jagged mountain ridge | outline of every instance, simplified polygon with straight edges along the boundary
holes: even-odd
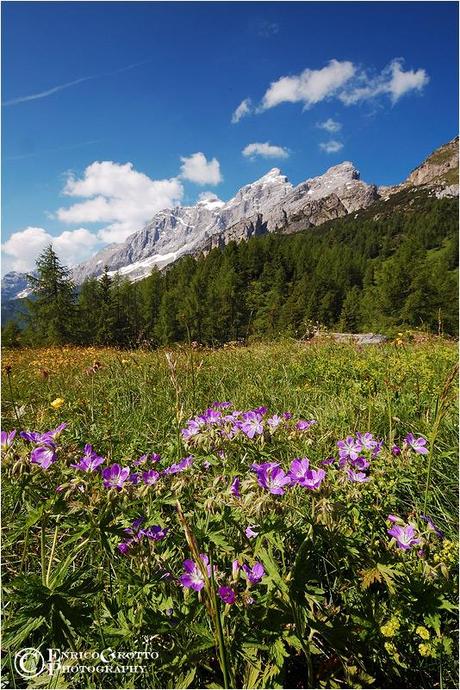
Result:
[[[106,265],[111,273],[117,272],[131,280],[138,280],[148,275],[154,266],[161,269],[186,254],[196,255],[226,244],[231,241],[242,241],[252,236],[275,232],[290,233],[321,224],[371,206],[378,200],[384,200],[401,190],[419,187],[425,188],[438,197],[458,195],[458,137],[434,152],[399,185],[379,188],[361,181],[359,171],[349,162],[344,162],[329,169],[323,174],[293,186],[277,167],[258,180],[241,188],[233,198],[226,203],[213,196],[199,201],[196,205],[160,211],[140,230],[129,236],[125,242],[107,247],[73,269],[72,278],[80,285],[86,278],[101,275]],[[9,273],[2,280],[2,293],[5,300],[24,295],[25,274]]]
[[[294,231],[290,224],[295,223],[303,228],[319,224],[361,208],[365,208],[378,198],[376,186],[361,181],[358,170],[349,161],[331,168],[322,175],[308,180],[294,187],[278,168],[274,168],[258,180],[241,188],[234,197],[225,203],[215,197],[198,202],[195,206],[175,208],[157,213],[143,229],[132,235],[122,244],[106,249],[74,269],[73,277],[77,285],[90,276],[96,276],[103,272],[105,264],[112,273],[117,271],[133,280],[147,276],[153,266],[162,268],[185,254],[196,254],[233,241],[241,241],[253,235],[274,232]]]

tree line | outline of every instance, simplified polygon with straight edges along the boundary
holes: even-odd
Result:
[[[132,283],[106,270],[100,279],[88,278],[77,290],[70,278],[70,271],[60,263],[50,245],[37,260],[36,277],[29,277],[33,294],[26,300],[27,314],[24,328],[10,320],[3,329],[3,344],[52,345],[66,344],[112,346],[124,348],[145,345],[154,347],[179,342],[195,341],[209,345],[250,338],[304,337],[314,323],[345,332],[375,331],[390,333],[405,327],[458,335],[458,261],[458,200],[423,197],[408,204],[403,210],[391,201],[378,214],[374,209],[291,235],[272,234],[225,246],[198,257],[185,256],[164,271],[153,270],[149,278]]]

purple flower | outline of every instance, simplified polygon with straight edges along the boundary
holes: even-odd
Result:
[[[48,469],[56,460],[56,453],[52,447],[42,446],[34,448],[31,453],[30,457],[31,463],[37,464],[44,470]]]
[[[378,442],[377,442],[375,447],[372,452],[371,457],[373,459],[379,455],[383,447],[383,442],[382,440]]]
[[[11,432],[1,431],[1,449],[4,450],[8,449],[11,446],[16,435],[16,430],[12,430]]]
[[[368,450],[372,450],[376,447],[377,443],[374,439],[372,433],[367,432],[363,434],[359,433],[357,435],[357,440],[361,445],[363,449]]]
[[[254,472],[258,472],[263,470],[267,470],[279,467],[279,463],[273,462],[267,462],[263,463],[254,463],[250,465],[250,469],[254,471]]]
[[[291,485],[291,477],[286,474],[280,467],[275,466],[271,468],[262,468],[257,471],[257,479],[259,486],[270,491],[271,494],[282,495],[286,492],[283,487]]]
[[[188,559],[183,562],[185,573],[180,577],[180,581],[183,587],[192,589],[196,591],[200,591],[204,587],[205,583],[202,571],[195,563],[192,559]],[[205,566],[209,578],[211,574],[211,570],[208,557],[204,554],[200,554],[200,558]]]
[[[193,455],[185,457],[178,463],[172,465],[167,468],[162,473],[167,475],[179,473],[190,467],[193,461]]]
[[[216,401],[212,403],[211,407],[224,409],[228,408],[232,406],[232,403],[228,401],[220,402]]]
[[[428,448],[425,448],[427,441],[424,437],[415,438],[413,434],[409,433],[405,438],[406,443],[418,454],[427,455],[429,452]]]
[[[149,470],[142,473],[142,479],[144,483],[148,485],[152,485],[156,483],[160,477],[160,476],[159,472],[158,472],[153,469]]]
[[[276,414],[271,417],[267,419],[267,424],[272,432],[273,431],[283,422],[283,419]]]
[[[329,457],[321,461],[321,464],[324,465],[330,465],[334,463],[335,462],[335,458],[333,457]]]
[[[103,484],[105,488],[117,488],[119,491],[123,486],[127,480],[130,474],[130,468],[126,467],[122,468],[118,463],[115,463],[110,466],[103,469],[102,472]]]
[[[299,458],[292,461],[289,474],[293,482],[309,489],[315,489],[319,488],[326,475],[325,471],[321,469],[315,470],[309,468],[309,462],[308,458]]]
[[[154,541],[159,541],[165,538],[170,529],[164,528],[158,525],[153,525],[153,526],[140,530],[139,534],[150,539]]]
[[[296,423],[295,428],[300,431],[308,430],[311,426],[317,423],[316,420],[300,420]]]
[[[240,429],[248,438],[253,439],[256,434],[260,435],[263,433],[262,416],[258,413],[254,411],[251,411],[244,413],[243,418],[244,421],[240,423]]]
[[[250,584],[256,584],[261,581],[265,574],[264,568],[261,563],[256,562],[252,568],[253,569],[249,568],[245,563],[242,567],[242,571],[243,570]]]
[[[133,472],[135,473],[130,473],[129,478],[128,478],[131,483],[136,485],[139,483],[140,479],[140,475],[141,474]]]
[[[413,526],[408,524],[403,526],[395,525],[387,531],[388,534],[396,539],[398,547],[404,550],[407,550],[420,543],[421,540],[417,537]]]
[[[395,445],[391,448],[391,454],[396,457],[400,455],[402,451],[401,452],[401,448]]]
[[[239,490],[240,484],[240,480],[238,476],[234,477],[234,478],[230,488],[231,493],[235,496],[239,498],[241,495]]]
[[[236,594],[234,590],[230,587],[221,586],[218,590],[218,595],[225,603],[230,605],[234,603],[236,599]]]
[[[99,467],[100,465],[104,463],[104,459],[96,454],[90,444],[86,444],[84,448],[84,456],[76,463],[71,465],[73,468],[88,472],[89,471],[93,471]]]
[[[133,466],[138,466],[146,462],[148,458],[148,456],[149,455],[145,454],[138,459],[132,462]]]
[[[207,470],[211,467],[211,463],[208,461],[204,461],[202,464],[202,465],[205,470]]]
[[[128,552],[132,542],[132,540],[127,540],[129,541],[118,543],[117,547],[121,554],[126,555]]]
[[[403,524],[403,521],[399,517],[392,514],[389,514],[387,518],[387,520],[391,522],[392,523],[396,523],[401,522],[399,523]]]
[[[248,539],[257,537],[259,533],[254,531],[253,527],[256,527],[254,526],[248,526],[245,530],[245,534]]]
[[[368,469],[370,465],[369,461],[367,461],[365,457],[361,456],[360,456],[354,460],[350,461],[350,464],[352,464],[354,468],[358,469],[359,470],[363,470]]]
[[[238,578],[240,570],[240,566],[239,561],[236,559],[232,561],[232,580],[236,581]]]
[[[257,414],[264,415],[267,413],[267,407],[265,406],[260,406],[262,407],[255,408],[254,407],[253,412]]]
[[[434,522],[431,517],[421,514],[420,516],[423,521],[427,522],[428,526],[438,537],[443,538],[444,536],[444,532],[438,528]]]
[[[352,437],[350,436],[343,440],[337,442],[337,446],[339,450],[339,455],[342,460],[348,459],[353,460],[357,458],[359,454],[362,450],[362,445]]]
[[[138,517],[140,518],[136,518],[132,523],[132,529],[137,530],[138,530],[145,520],[145,517]]]
[[[283,411],[282,416],[285,420],[290,420],[292,417],[293,416],[292,413],[288,412],[284,412]]]
[[[309,458],[295,458],[291,463],[289,474],[293,482],[300,484],[305,480],[306,474],[309,468]]]
[[[370,479],[364,472],[360,472],[360,471],[357,472],[351,469],[348,469],[347,472],[348,479],[353,482],[362,483],[369,481]]]

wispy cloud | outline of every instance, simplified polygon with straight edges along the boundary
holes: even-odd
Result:
[[[340,142],[335,140],[329,140],[331,141],[320,143],[319,145],[320,149],[329,154],[332,153],[336,153],[342,149],[344,144]]]
[[[252,106],[250,98],[246,98],[241,102],[232,115],[231,121],[233,125],[234,124],[238,123],[242,118],[248,116],[252,111]]]
[[[325,130],[331,133],[335,133],[341,130],[342,124],[336,121],[329,117],[326,121],[316,123],[317,128]]]
[[[2,106],[11,106],[26,102],[42,99],[61,91],[81,83],[121,73],[150,62],[150,60],[145,60],[140,62],[134,63],[110,72],[101,73],[84,77],[57,85],[49,89],[33,94],[10,99],[2,103]]]
[[[40,156],[44,154],[65,151],[69,151],[100,143],[103,140],[89,140],[91,141],[82,142],[77,144],[60,146],[61,147],[50,148],[23,154],[14,155],[5,157],[4,161],[14,161],[26,159]]]

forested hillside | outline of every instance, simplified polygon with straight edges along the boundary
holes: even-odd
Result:
[[[9,342],[20,341],[33,344],[68,342],[126,347],[147,342],[153,346],[191,340],[207,344],[221,344],[227,341],[251,337],[274,338],[284,335],[302,337],[315,322],[332,329],[353,332],[372,330],[390,333],[403,327],[418,328],[454,335],[458,334],[457,301],[458,200],[432,198],[424,192],[403,191],[360,212],[293,235],[268,235],[237,244],[233,243],[198,258],[184,257],[162,273],[156,271],[144,281],[129,284],[118,276],[104,275],[101,280],[89,279],[81,287],[78,297],[69,292],[65,272],[60,275],[62,293],[55,287],[47,292],[43,281],[49,281],[52,272],[42,264],[33,301],[29,300],[30,315],[28,327],[19,335],[13,323],[7,324],[4,338]]]

